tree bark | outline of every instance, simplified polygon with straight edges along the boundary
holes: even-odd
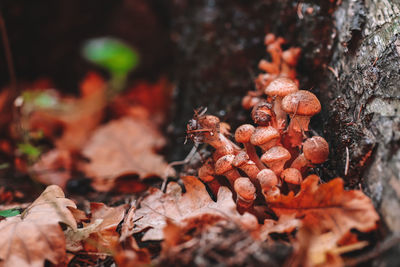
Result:
[[[330,101],[327,122],[325,126],[328,130],[330,143],[333,151],[333,166],[346,180],[350,187],[361,186],[372,199],[382,218],[382,230],[387,231],[386,235],[400,235],[400,88],[400,1],[374,0],[359,1],[349,0],[342,3],[335,12],[334,16],[337,30],[337,38],[332,59],[329,65],[333,70],[328,76],[325,89],[329,93],[323,102]],[[399,265],[398,251],[400,247],[397,247],[376,262],[383,260],[387,266]],[[347,150],[348,151],[349,167],[345,176]]]

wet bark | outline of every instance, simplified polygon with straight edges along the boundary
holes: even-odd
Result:
[[[385,235],[399,235],[400,229],[400,87],[400,1],[372,0],[364,1],[345,1],[339,6],[334,15],[337,31],[337,38],[334,49],[333,57],[329,65],[333,71],[327,75],[325,90],[330,93],[323,100],[331,107],[326,113],[328,119],[325,125],[333,152],[332,157],[337,174],[344,177],[350,187],[361,186],[372,199],[382,218],[382,230],[387,231]],[[399,250],[399,246],[377,260],[375,264],[383,263],[389,266],[399,265],[399,259],[396,255]],[[349,167],[346,176],[346,156],[348,150]]]

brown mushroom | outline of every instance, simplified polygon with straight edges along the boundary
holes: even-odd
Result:
[[[254,185],[250,180],[249,178],[245,177],[239,177],[239,178],[235,180],[234,187],[235,192],[236,190],[237,196],[237,200],[236,202],[238,211],[242,214],[246,211],[248,211],[252,210],[252,208],[254,201],[256,197],[256,189]]]
[[[288,150],[281,146],[276,146],[271,148],[262,155],[261,160],[264,163],[277,175],[279,176],[283,169],[286,162],[287,161],[291,158],[291,156]]]
[[[255,129],[255,130],[253,134],[250,139],[251,144],[258,146],[265,152],[266,151],[272,147],[277,145],[279,143],[280,139],[280,135],[278,131],[274,127],[270,126],[264,127],[260,126]]]
[[[299,170],[298,170],[294,168],[288,168],[284,170],[283,170],[281,174],[281,177],[285,182],[288,186],[289,191],[293,191],[297,190],[301,183],[303,179],[302,180],[302,175]]]
[[[308,127],[310,119],[312,116],[320,112],[321,108],[321,105],[317,97],[312,93],[308,91],[303,90],[299,90],[284,97],[282,101],[282,109],[291,115],[291,120],[288,129],[288,134],[291,139],[292,146],[298,146],[301,144],[302,136],[302,131],[308,131]]]
[[[320,164],[326,161],[329,155],[329,145],[323,137],[319,136],[314,136],[309,138],[304,142],[302,147],[303,153],[298,156],[291,164],[291,168],[295,168],[302,172],[303,172],[305,167],[309,166],[313,166],[313,164]]]
[[[232,186],[233,186],[236,179],[240,177],[240,175],[238,171],[234,168],[232,164],[235,156],[233,155],[225,155],[217,160],[215,164],[215,171],[217,175],[222,175],[226,177]]]
[[[234,150],[240,150],[240,148],[231,141],[223,134],[221,132],[221,125],[219,118],[215,116],[209,115],[206,115],[198,117],[197,121],[193,120],[188,124],[188,129],[187,133],[189,134],[191,138],[195,140],[195,142],[200,142],[207,143],[213,147],[217,150],[222,147],[226,147],[226,148],[230,147]],[[196,124],[194,126],[190,124]]]
[[[266,88],[264,92],[267,95],[275,98],[274,103],[274,112],[276,116],[278,130],[285,128],[286,124],[286,118],[287,114],[282,108],[282,99],[286,96],[297,91],[298,91],[298,87],[296,83],[292,80],[284,77],[280,77],[272,81]]]
[[[252,111],[251,116],[254,122],[255,123],[260,126],[268,126],[270,125],[276,128],[277,126],[276,118],[275,114],[272,110],[273,105],[265,100],[263,100],[258,103],[254,107]]]
[[[271,193],[272,188],[278,185],[279,181],[277,176],[276,175],[272,170],[268,169],[263,169],[258,173],[256,177],[261,187],[261,191],[265,198],[266,199]]]
[[[251,161],[248,155],[244,150],[236,155],[232,163],[233,166],[240,169],[245,173],[246,173],[253,183],[256,184],[257,182],[256,178],[258,173],[260,172],[260,170],[253,161]]]
[[[243,144],[248,156],[256,165],[259,169],[261,169],[265,168],[265,167],[258,156],[256,152],[255,147],[251,144],[250,140],[255,130],[254,126],[253,126],[249,124],[244,124],[237,128],[237,129],[235,133],[235,138],[236,142],[241,143]]]

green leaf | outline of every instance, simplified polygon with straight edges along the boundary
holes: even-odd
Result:
[[[50,93],[46,91],[36,92],[27,91],[22,94],[23,99],[26,103],[30,105],[34,108],[38,107],[39,108],[49,108],[53,107],[58,104],[58,99],[53,95]]]
[[[41,152],[42,151],[38,148],[29,143],[21,143],[23,144],[18,144],[18,149],[22,154],[27,155],[30,159],[35,160],[40,156]]]
[[[120,40],[109,37],[100,38],[92,39],[86,42],[83,47],[83,54],[85,58],[89,61],[94,63],[106,69],[115,75],[126,75],[138,65],[139,61],[139,56],[137,52],[126,44]]]
[[[10,210],[6,210],[0,211],[0,216],[5,217],[12,217],[20,214],[21,212],[17,209],[8,209]]]

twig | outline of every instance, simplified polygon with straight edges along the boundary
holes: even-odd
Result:
[[[344,174],[346,176],[348,172],[349,166],[349,150],[347,146],[346,147],[346,160]]]
[[[173,166],[184,165],[190,162],[191,160],[194,156],[197,151],[199,144],[200,143],[195,142],[194,145],[189,153],[185,158],[184,160],[180,161],[175,161],[170,163],[166,168],[164,175],[164,179],[163,183],[160,190],[164,192],[167,184],[168,177],[168,173],[169,171]]]
[[[3,45],[9,73],[11,86],[16,95],[18,95],[19,92],[18,92],[16,75],[10,46],[6,27],[1,8],[0,10],[0,27]]]
[[[400,235],[398,234],[390,237],[386,239],[381,243],[376,246],[373,250],[363,255],[356,258],[345,260],[345,265],[348,266],[354,266],[359,265],[359,264],[370,260],[377,257],[384,252],[388,250],[394,246],[399,244],[400,242]]]

